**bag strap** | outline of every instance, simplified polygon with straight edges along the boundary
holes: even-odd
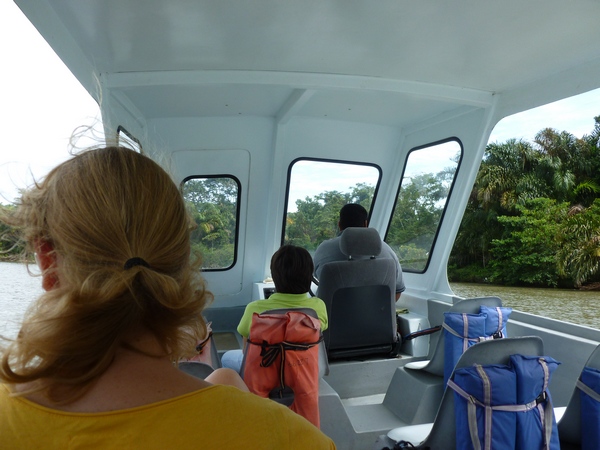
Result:
[[[596,392],[591,388],[585,384],[579,379],[578,379],[576,383],[576,387],[596,401],[600,403],[600,394]]]
[[[261,347],[261,351],[260,355],[262,358],[260,365],[262,367],[269,367],[276,359],[279,354],[284,355],[286,350],[302,351],[306,351],[319,344],[324,340],[322,334],[317,341],[308,343],[303,343],[283,341],[282,342],[270,344],[268,341],[264,340],[261,342],[252,341],[251,339],[246,340],[248,344],[256,345]]]
[[[480,342],[493,339],[503,338],[504,336],[502,331],[503,327],[503,316],[502,311],[500,307],[495,307],[498,314],[498,327],[496,331],[492,334],[488,336],[484,336],[472,338],[467,337],[468,335],[468,317],[469,317],[467,313],[462,313],[463,323],[463,333],[462,335],[449,326],[445,321],[442,325],[443,328],[453,335],[463,340],[463,351],[467,350],[469,341],[477,343]]]
[[[486,336],[471,338],[466,337],[468,333],[468,325],[465,325],[469,322],[467,318],[464,323],[465,323],[464,336],[457,332],[447,324],[443,322],[442,326],[444,329],[453,335],[463,340],[463,352],[468,348],[468,341],[472,342],[477,343],[488,340],[494,339],[494,336]]]
[[[499,338],[503,338],[503,324],[504,320],[502,310],[500,307],[496,307],[495,309],[498,315],[498,326],[496,332],[492,334],[493,339]]]
[[[550,445],[553,426],[553,409],[550,397],[547,392],[550,376],[550,374],[547,363],[544,358],[539,358],[538,362],[542,367],[544,374],[544,382],[541,396],[544,395],[545,406],[542,406],[543,401],[538,402],[538,407],[542,421],[542,425],[544,432],[544,450],[550,450]]]
[[[300,351],[306,351],[314,347],[323,341],[323,337],[322,334],[317,341],[308,343],[302,343],[282,341],[278,343],[270,344],[265,339],[261,342],[256,342],[249,339],[248,338],[247,343],[261,346],[261,351],[260,355],[262,359],[259,367],[268,367],[272,365],[280,354],[281,356],[279,371],[280,385],[282,391],[285,387],[285,376],[284,372],[285,364],[285,356],[287,350]]]

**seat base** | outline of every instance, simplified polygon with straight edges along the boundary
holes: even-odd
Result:
[[[422,370],[412,370],[399,367],[395,372],[385,396],[383,404],[395,414],[399,419],[408,424],[412,425],[433,422],[441,402],[444,391],[443,377],[437,376]]]

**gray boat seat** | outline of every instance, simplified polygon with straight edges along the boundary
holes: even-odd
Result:
[[[577,449],[581,449],[581,408],[580,391],[576,386],[573,392],[562,417],[558,422],[558,427],[559,437],[562,449],[568,450],[572,448]],[[584,366],[593,368],[600,369],[600,345],[598,345],[588,359]]]
[[[426,425],[416,425],[398,428],[390,431],[386,438],[395,442],[403,440],[410,442],[417,448],[435,450],[456,450],[456,436],[454,402],[454,391],[448,388],[444,393],[439,409],[432,424]],[[472,366],[474,364],[488,365],[493,364],[508,364],[510,355],[517,354],[536,356],[544,356],[543,340],[536,336],[528,336],[491,340],[482,342],[467,349],[460,358],[455,369]]]
[[[179,369],[188,374],[196,377],[202,379],[204,379],[214,371],[213,367],[208,364],[202,362],[194,361],[181,361],[178,365]]]
[[[373,355],[392,354],[396,351],[399,343],[397,333],[395,300],[396,278],[396,264],[392,259],[378,258],[382,247],[381,239],[376,229],[360,227],[351,227],[344,230],[340,239],[340,250],[349,259],[324,264],[321,271],[318,289],[316,295],[324,301],[327,307],[329,327],[323,332],[329,359],[353,358]]]
[[[439,336],[430,360],[407,364],[396,369],[383,401],[387,408],[395,413],[401,421],[411,425],[429,423],[434,420],[444,392],[444,334],[442,330]],[[456,303],[450,307],[449,312],[473,314],[479,313],[482,305],[490,307],[502,307],[502,300],[497,297],[480,297],[467,299]]]

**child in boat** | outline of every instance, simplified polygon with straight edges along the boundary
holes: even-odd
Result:
[[[308,295],[312,281],[313,263],[311,256],[305,248],[289,245],[284,245],[274,253],[271,259],[270,268],[276,291],[267,299],[256,300],[248,304],[240,321],[237,330],[243,338],[244,349],[250,333],[250,328],[253,314],[280,308],[311,308],[316,312],[321,324],[321,331],[327,329],[328,323],[326,305],[321,299]],[[243,350],[232,350],[225,353],[222,358],[223,367],[234,369],[239,372],[241,368],[243,357]]]
[[[231,386],[211,384],[211,380],[243,385],[234,371],[216,371],[214,379],[201,380],[179,370],[174,362],[188,355],[206,332],[201,311],[212,298],[201,276],[199,258],[190,258],[190,221],[180,192],[167,173],[151,159],[128,149],[110,147],[82,153],[53,169],[43,181],[24,193],[15,210],[2,210],[0,219],[21,231],[28,255],[35,253],[42,271],[42,285],[46,292],[29,309],[17,339],[2,347],[0,371],[0,448],[20,449],[107,448],[151,449],[174,448],[306,448],[333,449],[335,444],[315,427],[286,407]]]

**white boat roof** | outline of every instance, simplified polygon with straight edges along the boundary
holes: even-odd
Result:
[[[587,0],[503,1],[477,0],[391,0],[337,1],[315,0],[292,1],[274,0],[231,1],[197,0],[15,0],[20,7],[91,94],[99,99],[96,85],[99,79],[104,95],[109,94],[136,117],[153,118],[250,115],[271,117],[308,116],[407,127],[458,108],[496,107],[498,117],[600,87],[600,2]]]

